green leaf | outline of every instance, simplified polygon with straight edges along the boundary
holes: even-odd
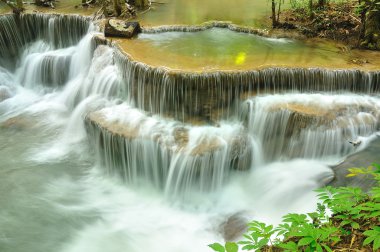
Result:
[[[263,239],[259,241],[257,245],[260,249],[261,248],[266,245],[268,244],[269,240],[270,239]]]
[[[220,244],[218,243],[215,243],[207,245],[215,251],[220,252],[225,252],[225,248]]]
[[[378,248],[379,250],[380,246],[380,237],[378,237],[374,240],[374,244],[373,247],[374,251],[377,251]]]
[[[314,239],[310,237],[306,237],[302,238],[300,241],[299,239],[298,246],[310,245],[309,244],[314,241]]]
[[[325,248],[325,250],[328,252],[333,252],[331,248],[328,246],[324,244],[321,245]]]
[[[351,225],[352,228],[355,229],[359,229],[360,227],[360,225],[356,222],[352,222]]]
[[[365,239],[363,243],[363,245],[367,245],[371,243],[375,238],[373,237],[369,237]]]
[[[316,251],[319,252],[323,252],[323,250],[320,244],[317,243],[316,246]]]
[[[291,241],[290,242],[278,244],[278,247],[285,249],[292,250],[297,250],[297,244],[295,242]]]
[[[237,252],[238,250],[238,245],[234,242],[226,242],[225,247],[226,248],[226,252]]]
[[[246,245],[242,247],[242,250],[252,250],[257,248],[257,246],[250,244],[252,245]]]

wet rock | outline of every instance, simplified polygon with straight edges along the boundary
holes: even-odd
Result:
[[[177,127],[179,128],[175,128],[173,132],[175,142],[180,146],[182,147],[182,148],[186,146],[189,140],[188,131],[189,130],[184,127]]]
[[[375,140],[370,143],[368,147],[363,150],[353,154],[348,157],[341,163],[333,167],[332,168],[335,174],[335,178],[329,185],[336,186],[347,186],[360,187],[365,190],[368,191],[372,186],[376,185],[377,182],[370,177],[362,175],[360,175],[353,177],[345,177],[349,173],[348,169],[355,167],[367,167],[374,163],[380,164],[380,135]]]
[[[1,102],[11,97],[12,97],[12,95],[8,88],[3,86],[0,86],[0,102]]]
[[[33,124],[32,120],[23,116],[15,116],[17,117],[10,118],[5,121],[1,123],[0,122],[0,127],[3,128],[18,130],[26,129],[27,128],[31,128]]]
[[[226,221],[220,225],[220,232],[222,233],[223,237],[226,241],[234,241],[238,239],[247,229],[247,224],[249,220],[244,217],[241,213],[237,213],[228,217]]]
[[[35,4],[38,6],[48,7],[55,8],[55,4],[54,6],[55,0],[35,0]]]
[[[109,43],[109,41],[102,36],[94,36],[93,39],[96,45],[96,46],[103,45],[108,45]]]
[[[126,22],[121,20],[113,19],[109,19],[106,23],[104,33],[106,37],[114,37],[131,38],[141,32],[141,28],[139,23],[134,21]]]

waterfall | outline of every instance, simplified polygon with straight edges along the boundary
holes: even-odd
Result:
[[[244,102],[242,106],[246,107],[244,112],[250,134],[262,144],[266,161],[272,161],[281,158],[311,158],[316,159],[332,157],[342,157],[353,152],[356,148],[349,141],[356,141],[362,137],[367,137],[379,131],[380,127],[380,104],[378,99],[373,97],[356,95],[302,94],[289,94],[287,95],[272,95],[255,97]]]
[[[223,118],[227,119],[236,114],[239,101],[242,97],[252,94],[299,92],[333,92],[338,93],[351,92],[367,94],[380,92],[380,73],[376,71],[348,70],[335,70],[316,68],[270,68],[248,71],[228,71],[195,73],[175,71],[160,67],[155,68],[134,60],[119,49],[115,55],[115,60],[120,70],[127,88],[128,100],[134,103],[136,107],[149,112],[162,115],[170,115],[178,120],[185,121],[196,116],[208,122],[214,122]]]
[[[88,19],[75,16],[29,14],[18,17],[9,15],[0,18],[0,51],[2,61],[0,95],[22,100],[18,94],[31,92],[30,98],[20,105],[13,107],[1,104],[0,111],[14,115],[23,113],[22,106],[29,106],[28,111],[35,113],[47,110],[45,105],[59,107],[59,112],[68,114],[64,129],[57,136],[57,142],[40,155],[57,159],[88,137],[100,165],[110,174],[120,176],[127,184],[151,183],[170,197],[180,197],[195,192],[218,191],[233,173],[259,167],[265,163],[296,158],[318,159],[325,158],[342,158],[356,149],[347,142],[367,137],[379,130],[379,99],[368,95],[379,92],[380,73],[357,70],[334,70],[314,68],[270,68],[245,71],[183,72],[162,68],[155,68],[136,61],[100,36]],[[10,65],[4,61],[15,58]],[[228,29],[238,29],[227,24]],[[354,96],[348,92],[360,93]],[[202,125],[194,125],[194,120]]]
[[[40,153],[38,158],[46,159],[49,155],[51,159],[63,157],[69,152],[73,145],[83,142],[86,138],[86,134],[84,126],[84,117],[90,112],[101,108],[112,103],[113,98],[119,97],[123,91],[118,76],[117,69],[113,62],[114,50],[103,43],[98,37],[99,35],[87,18],[76,16],[46,15],[39,14],[33,15],[26,14],[19,17],[11,15],[2,16],[0,22],[6,29],[0,33],[4,41],[10,40],[19,41],[16,45],[8,44],[1,47],[2,59],[9,59],[4,54],[15,52],[16,64],[10,67],[6,62],[0,69],[0,74],[3,78],[0,83],[0,96],[4,96],[4,102],[0,101],[0,111],[5,120],[25,113],[25,106],[28,113],[39,115],[45,113],[48,108],[52,106],[51,110],[58,109],[57,113],[70,113],[65,129],[57,136],[56,143],[48,148],[45,153]],[[16,100],[24,100],[16,105]],[[26,29],[30,33],[21,33]]]
[[[76,45],[92,25],[89,19],[74,15],[35,14],[23,14],[19,16],[15,15],[0,15],[0,63],[2,66],[15,67],[15,59],[19,56],[20,52],[24,50],[28,44],[37,40],[42,40],[49,44],[52,48],[56,49]]]
[[[129,183],[135,182],[142,178],[146,178],[159,188],[165,189],[166,193],[173,196],[180,196],[187,192],[195,190],[203,191],[215,190],[221,186],[227,177],[231,167],[242,170],[248,169],[251,161],[251,143],[243,138],[243,128],[241,124],[222,124],[218,127],[185,125],[177,122],[156,117],[151,117],[140,111],[125,104],[104,109],[90,114],[86,121],[90,140],[94,146],[98,146],[98,154],[103,164],[111,174],[118,174]]]

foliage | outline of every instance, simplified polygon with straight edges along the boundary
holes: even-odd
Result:
[[[291,213],[284,216],[281,224],[276,227],[257,221],[253,221],[248,224],[248,231],[244,236],[244,240],[237,242],[228,242],[224,245],[217,243],[209,245],[214,251],[221,252],[234,252],[238,251],[239,247],[243,250],[268,251],[300,251],[313,252],[332,251],[336,249],[354,248],[359,249],[372,249],[376,252],[380,247],[380,164],[373,164],[369,167],[351,168],[347,177],[359,176],[367,176],[378,181],[378,185],[372,188],[369,193],[363,192],[360,188],[344,187],[336,188],[329,186],[316,190],[319,199],[322,203],[318,203],[316,211],[308,214],[299,214]],[[327,210],[331,212],[331,216],[327,215]]]
[[[290,7],[294,10],[307,10],[309,5],[309,0],[290,0]]]
[[[12,9],[15,14],[19,14],[24,10],[23,5],[23,4],[22,0],[0,0],[0,2],[2,2],[9,6]]]

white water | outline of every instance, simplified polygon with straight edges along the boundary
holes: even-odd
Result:
[[[171,188],[167,188],[165,193],[146,181],[135,184],[124,184],[119,176],[104,175],[104,168],[96,164],[94,154],[97,147],[88,144],[83,123],[84,116],[91,111],[113,106],[119,102],[114,97],[124,90],[118,78],[118,71],[112,64],[112,49],[101,46],[91,55],[91,33],[75,47],[53,50],[39,41],[29,47],[21,58],[18,69],[13,73],[0,68],[1,86],[9,89],[12,97],[0,102],[0,205],[0,251],[9,252],[31,251],[36,252],[77,252],[118,251],[139,252],[144,251],[181,252],[210,251],[207,244],[222,240],[221,225],[229,216],[239,213],[243,219],[254,219],[277,223],[282,215],[290,211],[304,212],[314,210],[316,201],[312,190],[324,184],[332,176],[332,172],[322,160],[294,159],[286,161],[273,161],[262,164],[260,147],[263,143],[255,141],[254,156],[258,156],[251,170],[242,172],[230,171],[228,180],[218,180],[222,186],[216,190],[200,194],[195,191],[183,201],[166,195],[171,193]],[[233,132],[241,123],[230,122],[221,128],[185,126],[190,130],[188,147],[190,152],[198,139],[226,136],[225,132]],[[57,57],[48,63],[56,69],[62,69],[61,55],[71,59],[66,82],[61,85],[53,77],[48,84],[41,80],[52,72],[44,70],[41,64],[45,55]],[[144,121],[143,136],[155,130],[152,126],[160,122],[161,118],[147,117]],[[378,106],[377,98],[360,97],[348,94],[344,99],[368,100]],[[123,119],[141,124],[137,119],[144,114],[135,110],[135,114],[129,114]],[[310,97],[314,101],[318,99],[319,103],[325,99],[336,100],[331,96]],[[296,96],[281,96],[280,100],[295,100]],[[168,130],[172,129],[170,124],[160,125]],[[9,123],[8,118],[17,118]],[[309,101],[308,96],[300,96]],[[253,132],[250,137],[257,138]]]

